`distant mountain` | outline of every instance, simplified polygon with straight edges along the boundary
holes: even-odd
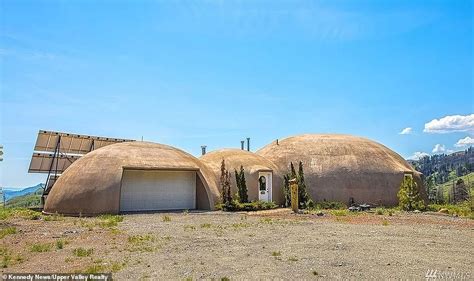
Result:
[[[8,201],[12,199],[17,197],[36,193],[39,189],[43,189],[45,185],[41,183],[34,186],[25,188],[23,189],[3,188],[2,187],[2,191],[5,197],[5,200]]]

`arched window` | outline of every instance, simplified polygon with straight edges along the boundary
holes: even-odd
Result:
[[[260,176],[259,181],[259,190],[262,191],[266,191],[266,178],[264,176]]]

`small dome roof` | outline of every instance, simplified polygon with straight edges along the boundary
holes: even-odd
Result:
[[[212,170],[220,175],[221,163],[224,158],[226,167],[229,171],[233,171],[233,169],[239,169],[242,164],[243,168],[250,173],[261,171],[272,171],[276,169],[276,166],[268,160],[261,156],[251,152],[245,150],[237,149],[222,149],[210,152],[198,158]]]
[[[146,142],[125,142],[111,145],[95,150],[85,155],[73,163],[58,179],[48,196],[44,208],[45,213],[82,214],[119,213],[120,191],[123,168],[147,169],[192,170],[199,170],[204,178],[204,183],[212,208],[219,195],[218,190],[213,189],[215,185],[208,185],[208,181],[214,181],[213,173],[195,157],[183,151],[173,147],[161,144]]]

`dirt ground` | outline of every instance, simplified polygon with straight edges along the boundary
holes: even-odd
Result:
[[[106,225],[98,218],[66,218],[60,217],[47,221],[43,218],[36,220],[13,218],[0,222],[0,229],[15,228],[17,233],[9,234],[0,239],[4,267],[1,272],[113,272],[114,279],[122,280],[139,279],[274,279],[308,279],[323,278],[366,279],[425,279],[425,275],[429,270],[473,280],[474,276],[474,220],[427,213],[414,214],[396,213],[392,216],[372,213],[342,215],[338,216],[327,213],[322,217],[314,214],[296,215],[285,209],[267,212],[249,213],[225,213],[221,212],[132,214],[124,216],[124,220],[116,225]],[[81,255],[78,248],[84,248]]]

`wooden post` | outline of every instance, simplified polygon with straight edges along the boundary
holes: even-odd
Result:
[[[297,180],[295,179],[291,179],[289,182],[291,190],[291,205],[293,212],[298,213],[298,203],[299,205],[298,198],[298,187]]]

